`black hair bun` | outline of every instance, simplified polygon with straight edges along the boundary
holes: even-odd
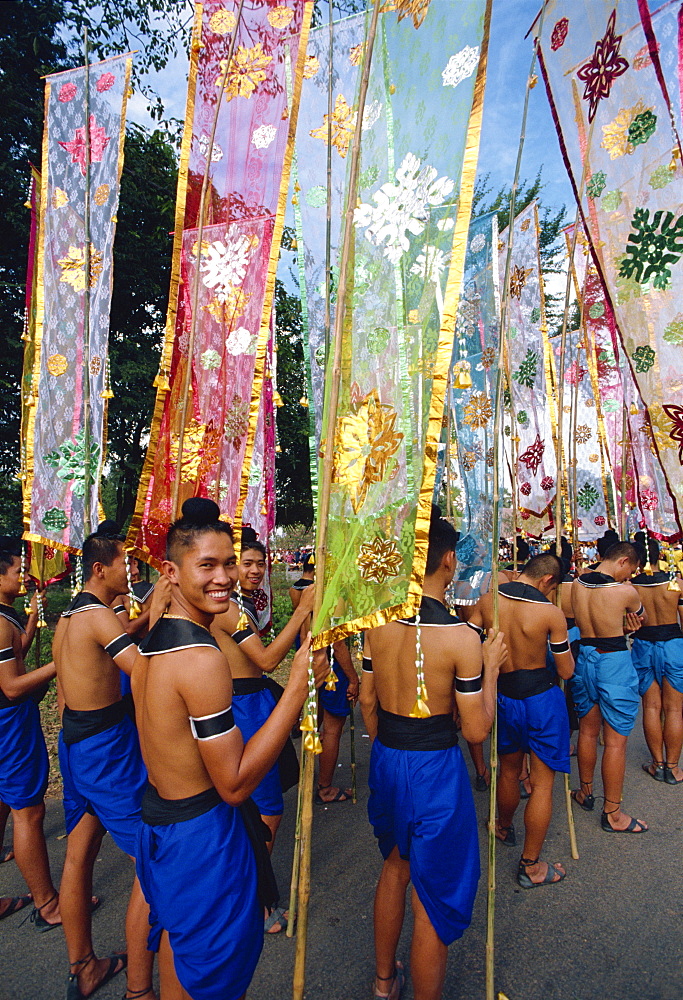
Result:
[[[181,509],[183,522],[197,526],[217,523],[220,519],[220,510],[217,504],[212,500],[208,498],[198,497],[193,497],[187,499],[183,504]]]
[[[257,541],[258,537],[257,532],[250,526],[246,525],[241,528],[241,540],[242,548],[244,548],[246,543],[251,543]]]
[[[21,544],[21,539],[16,537],[4,535],[0,535],[0,552],[13,556],[21,556],[22,551]]]
[[[442,518],[442,513],[440,507],[432,502],[431,507],[431,516],[430,520],[432,524]]]
[[[119,536],[120,532],[119,526],[113,520],[107,519],[100,523],[94,533],[95,537],[114,538]]]

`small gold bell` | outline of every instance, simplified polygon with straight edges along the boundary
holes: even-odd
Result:
[[[673,592],[681,592],[681,589],[675,577],[672,577],[669,582],[667,590]]]
[[[302,732],[309,733],[315,732],[316,726],[312,715],[309,714],[304,717],[299,727]]]

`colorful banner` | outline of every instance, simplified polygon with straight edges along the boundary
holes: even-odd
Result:
[[[654,15],[649,40],[641,27],[636,0],[626,0],[617,6],[612,0],[551,0],[546,6],[540,45],[541,66],[566,165],[605,292],[605,302],[611,305],[632,376],[647,410],[645,418],[650,427],[650,439],[664,471],[675,516],[674,533],[680,531],[680,513],[683,502],[683,381],[680,376],[680,348],[683,343],[683,314],[680,306],[683,292],[683,211],[681,149],[675,123],[679,120],[667,104],[662,86],[665,68],[669,94],[678,92],[678,59],[673,57],[678,41],[677,21],[670,7]],[[655,502],[647,492],[646,503]]]
[[[187,497],[200,494],[217,500],[224,518],[249,521],[260,511],[260,502],[247,508],[262,407],[275,279],[312,4],[288,0],[276,4],[262,0],[244,5],[238,19],[238,0],[209,0],[197,8],[191,55],[187,108],[179,174],[170,299],[150,441],[128,541],[142,558],[157,566],[163,558],[167,528]],[[199,218],[204,175],[208,176],[203,219]],[[288,74],[294,83],[288,93]]]
[[[407,18],[406,4],[397,3],[379,19],[363,121],[360,173],[343,337],[340,395],[333,433],[335,456],[326,533],[326,557],[322,608],[314,627],[317,645],[416,611],[421,596],[431,506],[457,310],[463,274],[480,131],[490,8],[481,0],[467,0],[455,6],[444,0],[433,0]],[[350,95],[344,94],[346,109],[339,103],[333,143],[346,146],[357,113]],[[311,139],[326,144],[327,130],[323,115]],[[326,441],[330,383],[327,379],[323,435]]]
[[[22,439],[25,538],[72,551],[80,550],[85,534],[86,449],[89,435],[89,463],[91,526],[98,522],[99,484],[104,454],[107,399],[110,393],[107,356],[114,242],[125,129],[125,115],[132,59],[121,56],[90,66],[89,111],[86,125],[85,67],[47,76],[46,81],[39,234],[35,280],[35,336],[26,346],[33,355],[32,371],[25,370],[23,391],[29,402],[23,416]],[[90,235],[90,269],[86,279],[85,242],[86,150],[88,136],[90,149],[89,221]],[[86,280],[89,287],[89,334],[84,330],[86,309]],[[85,425],[88,389],[89,393],[88,431]]]

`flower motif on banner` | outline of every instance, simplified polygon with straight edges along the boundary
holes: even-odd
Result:
[[[545,491],[549,491],[554,488],[554,481],[553,477],[545,476],[541,481],[541,488]]]
[[[60,354],[55,354],[48,357],[47,364],[48,372],[53,376],[58,377],[66,373],[68,366],[66,357]]]
[[[660,189],[666,186],[672,181],[674,180],[675,172],[668,166],[660,165],[651,173],[648,183],[654,189]]]
[[[476,428],[481,428],[487,425],[493,413],[491,399],[483,392],[473,392],[464,408],[464,417],[466,425]]]
[[[493,365],[495,363],[496,357],[494,348],[490,347],[486,347],[482,353],[482,365],[485,370],[489,370]]]
[[[533,272],[533,268],[525,269],[515,265],[510,276],[510,295],[515,298],[521,301],[521,295],[527,279]]]
[[[606,518],[602,515],[597,515],[594,519],[594,523],[599,527],[600,527],[604,526],[606,522]]]
[[[528,481],[523,483],[521,483],[519,488],[521,493],[525,496],[529,496],[531,493],[531,485]]]
[[[463,468],[468,472],[473,470],[478,460],[478,455],[473,451],[466,451],[463,455],[462,462]]]
[[[540,434],[537,434],[535,441],[523,454],[519,456],[519,462],[523,464],[532,474],[536,473],[542,461],[545,448],[545,442],[541,439]]]
[[[599,460],[599,455],[596,453],[591,453],[589,456],[589,462],[593,463],[597,463]]]
[[[526,411],[520,410],[516,415],[516,419],[519,424],[524,425],[528,424],[528,415]]]
[[[659,498],[656,493],[649,489],[640,491],[640,502],[643,509],[648,510],[656,510],[659,505]]]
[[[235,240],[228,242],[226,233],[226,242],[216,241],[209,245],[206,256],[202,256],[200,263],[200,269],[203,273],[202,281],[205,286],[214,289],[219,302],[225,302],[231,289],[242,282],[245,276],[253,247],[253,237],[246,234],[239,235]]]
[[[101,162],[106,148],[111,138],[106,136],[104,128],[96,125],[95,116],[91,115],[89,121],[90,145],[90,163]],[[74,139],[68,142],[58,142],[72,157],[72,163],[78,163],[83,177],[87,171],[85,165],[86,151],[85,126],[75,129]]]
[[[322,185],[317,185],[308,189],[308,190],[305,194],[305,200],[309,206],[319,208],[325,206],[327,201],[326,190]]]
[[[251,137],[251,143],[257,148],[264,149],[269,147],[274,140],[277,134],[277,130],[273,125],[267,124],[263,124],[254,130]]]
[[[70,245],[67,255],[57,261],[62,270],[60,281],[70,284],[77,293],[85,290],[85,254],[84,249]],[[90,254],[90,287],[94,287],[103,267],[102,262],[103,258],[102,254],[92,248]]]
[[[320,68],[319,60],[313,55],[308,55],[305,61],[303,75],[305,79],[309,79],[315,76],[318,72]]]
[[[314,138],[321,139],[326,145],[328,142],[328,122],[331,122],[330,137],[331,143],[342,158],[346,157],[355,128],[356,112],[346,101],[342,93],[336,97],[334,112],[331,117],[327,114],[323,115],[323,125],[317,129],[311,130],[309,134]]]
[[[91,357],[90,364],[90,372],[93,377],[97,377],[100,373],[102,369],[102,360],[99,355],[95,355]]]
[[[532,348],[528,348],[525,359],[520,365],[516,372],[513,373],[513,379],[523,386],[530,389],[533,388],[537,378],[537,372],[539,356]]]
[[[678,346],[683,344],[683,314],[679,313],[664,329],[663,340]]]
[[[601,147],[609,152],[610,159],[615,159],[624,155],[633,153],[636,145],[645,142],[655,130],[657,118],[653,114],[651,108],[646,109],[641,99],[633,108],[622,108],[612,122],[602,127],[604,135]]]
[[[74,438],[63,442],[60,448],[44,456],[44,462],[55,470],[57,477],[65,482],[73,482],[73,494],[82,498],[85,494],[85,468],[86,464],[85,437],[85,430],[83,427]],[[91,479],[94,479],[98,466],[100,451],[98,443],[90,439],[90,460],[89,464]]]
[[[260,42],[251,48],[240,45],[231,62],[224,88],[227,102],[239,96],[249,99],[257,88],[268,76],[266,68],[273,61],[273,57],[265,53]],[[216,86],[220,87],[227,65],[227,60],[220,60],[220,73],[215,82]]]
[[[457,87],[462,82],[471,76],[477,67],[479,60],[480,51],[479,47],[472,47],[468,45],[457,53],[451,56],[447,64],[442,73],[443,86]]]
[[[274,27],[281,30],[287,27],[293,19],[294,11],[286,6],[279,6],[268,12],[267,17],[268,22]]]
[[[671,276],[670,265],[677,264],[683,252],[683,214],[674,222],[674,212],[661,210],[656,211],[650,222],[650,209],[636,208],[632,221],[632,228],[626,247],[626,253],[619,266],[619,274],[628,279],[632,278],[641,284],[653,279],[654,288],[665,290],[669,287]]]
[[[630,143],[632,147],[647,142],[649,138],[653,135],[656,129],[657,119],[651,109],[648,109],[635,116],[628,129],[628,135]]]
[[[662,408],[666,415],[673,424],[673,426],[668,432],[669,436],[674,443],[678,445],[679,455],[679,459],[683,465],[683,407],[676,404],[663,404]],[[651,418],[656,427],[658,426],[651,411]]]
[[[389,461],[399,448],[403,435],[395,430],[397,414],[393,407],[381,403],[377,389],[373,390],[355,405],[352,412],[338,420],[335,438],[335,452],[334,481],[344,487],[349,494],[354,512],[358,512],[365,502],[370,485],[384,481],[387,473]]]
[[[183,447],[180,474],[181,482],[192,483],[196,482],[198,471],[203,462],[212,465],[217,462],[219,441],[215,432],[207,432],[207,426],[199,423],[194,417],[186,427],[183,437]],[[170,436],[169,463],[175,469],[178,463],[179,437],[177,433],[172,432]]]
[[[404,17],[412,17],[415,28],[419,28],[425,19],[430,2],[430,0],[393,0],[392,4],[385,4],[386,9],[398,11],[398,19],[399,23]]]
[[[360,65],[362,59],[363,51],[363,44],[361,43],[349,49],[349,61],[352,66],[356,66]]]
[[[104,205],[109,197],[110,192],[110,188],[108,184],[100,184],[97,188],[94,195],[94,200],[96,205],[100,206]]]
[[[77,88],[75,84],[71,82],[67,82],[62,85],[58,94],[58,100],[63,103],[68,103],[76,96]]]
[[[433,246],[424,246],[424,252],[418,255],[415,262],[411,268],[411,273],[418,275],[425,281],[437,284],[443,271],[447,269],[450,255]]]
[[[390,333],[388,329],[384,327],[376,327],[367,334],[366,345],[368,352],[373,355],[380,355],[385,351],[389,343],[390,337]]]
[[[98,80],[96,84],[96,89],[100,94],[111,89],[115,82],[115,77],[112,73],[108,72],[102,75]]]
[[[234,447],[239,448],[240,440],[248,431],[250,406],[248,401],[244,400],[238,395],[234,394],[231,406],[226,412],[224,428],[224,435],[227,440],[232,440]]]
[[[204,133],[202,133],[199,139],[198,144],[200,153],[203,157],[207,157],[209,148],[210,136]],[[218,143],[214,142],[211,155],[211,162],[217,162],[221,160],[223,156],[223,151],[221,147]]]
[[[652,62],[649,50],[649,45],[647,42],[636,54],[633,60],[633,69],[639,71],[653,64]],[[659,50],[659,45],[656,46]]]
[[[592,319],[599,319],[604,315],[605,311],[605,306],[603,302],[594,302],[589,309],[589,317]]]
[[[593,56],[577,72],[577,76],[586,85],[582,97],[589,103],[588,121],[593,122],[600,99],[609,97],[614,80],[627,71],[629,62],[619,54],[622,35],[615,36],[616,9],[611,12],[604,37],[596,43]]]
[[[391,577],[396,576],[402,565],[403,560],[399,549],[394,539],[385,539],[377,535],[371,543],[364,543],[360,545],[357,561],[361,577],[371,583],[382,584]]]
[[[586,443],[592,438],[592,430],[590,426],[586,425],[577,425],[575,437],[577,443],[582,444]]]
[[[252,342],[252,335],[245,327],[239,327],[231,331],[226,341],[226,348],[229,354],[236,356],[255,353],[251,350]]]
[[[597,489],[589,483],[586,482],[578,492],[576,498],[577,505],[588,512],[595,504],[599,498],[599,494]]]
[[[430,217],[430,206],[440,206],[453,191],[454,182],[445,176],[437,178],[437,169],[424,164],[413,153],[407,153],[396,173],[396,183],[386,182],[372,196],[377,205],[362,204],[355,210],[355,224],[366,228],[366,239],[378,246],[385,244],[384,254],[392,264],[397,264],[403,255],[411,247],[407,234],[421,235]]]
[[[236,25],[237,19],[234,13],[224,8],[220,8],[212,15],[209,21],[210,29],[215,33],[221,35],[227,34],[232,32]]]
[[[200,355],[200,364],[204,370],[217,370],[220,366],[221,361],[219,353],[213,349],[209,349]]]
[[[370,104],[365,106],[362,123],[362,131],[369,131],[379,119],[383,110],[383,106],[381,102],[377,100],[373,100]],[[362,186],[369,186],[368,183]]]
[[[471,253],[478,253],[485,248],[486,244],[486,238],[482,233],[478,234],[471,240],[469,248]]]
[[[204,308],[220,323],[227,323],[229,324],[244,313],[251,298],[251,293],[245,291],[239,287],[229,287],[228,285],[224,294],[224,301],[219,301],[219,299],[214,299]]]
[[[575,359],[565,372],[565,380],[575,387],[584,377],[588,373],[588,369],[581,367],[577,359]]]
[[[595,199],[601,195],[606,185],[606,175],[604,171],[596,171],[591,177],[587,185],[587,193],[590,198]]]
[[[568,18],[564,17],[559,19],[554,26],[551,37],[551,48],[554,52],[563,45],[566,39],[569,27],[569,23]]]
[[[69,520],[67,516],[63,510],[57,507],[46,510],[42,515],[41,520],[44,526],[50,531],[59,531],[63,530],[68,526]]]
[[[654,350],[648,345],[641,345],[633,351],[632,357],[635,363],[635,371],[641,373],[646,373],[652,368],[655,362],[656,355]]]

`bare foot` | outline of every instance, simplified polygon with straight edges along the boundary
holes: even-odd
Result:
[[[0,898],[0,920],[17,912],[30,904],[31,900],[30,896],[22,897],[4,897]]]
[[[15,855],[12,847],[6,847],[3,844],[0,848],[0,864],[8,862],[14,859]]]
[[[264,911],[264,930],[265,934],[277,934],[287,929],[288,913],[289,912],[280,907],[276,907],[270,913],[266,908]]]
[[[352,789],[347,789],[343,790],[334,786],[318,786],[317,798],[324,803],[343,802],[352,800]]]

